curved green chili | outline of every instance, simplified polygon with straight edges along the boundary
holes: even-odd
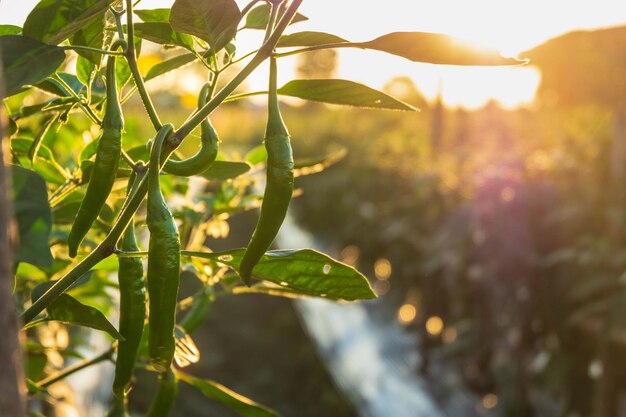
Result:
[[[164,171],[170,174],[181,176],[190,176],[198,174],[209,168],[214,162],[217,156],[219,145],[219,136],[207,117],[201,123],[201,146],[197,153],[189,158],[181,161],[168,160],[164,167]],[[198,109],[202,108],[206,103],[209,97],[210,88],[210,84],[206,83],[203,87],[199,95],[198,102]]]
[[[144,326],[146,307],[146,299],[143,272],[143,265],[141,258],[127,257],[120,257],[118,275],[120,294],[120,309],[119,332],[124,338],[118,345],[113,386],[113,392],[118,399],[123,400],[134,369],[138,350],[141,342]],[[121,244],[121,250],[131,252],[141,251],[136,240],[134,223],[132,219],[123,236]],[[129,179],[128,194],[131,194],[131,188],[135,188],[139,182],[133,173]]]
[[[167,371],[163,372],[160,376],[159,388],[156,397],[146,415],[146,417],[166,417],[170,415],[177,395],[177,378],[170,368]]]
[[[268,120],[264,142],[268,154],[266,180],[266,186],[259,219],[251,239],[241,261],[239,273],[244,282],[249,286],[251,282],[252,270],[273,242],[284,220],[292,196],[294,183],[294,163],[289,134],[281,116],[277,96],[277,68],[276,59],[272,58],[270,62],[270,77],[268,101]]]
[[[160,161],[163,144],[174,128],[170,123],[160,129],[154,141],[150,158],[150,166],[148,174],[148,193],[147,222],[150,234],[147,278],[149,299],[149,353],[152,364],[157,371],[163,372],[170,367],[175,351],[175,342],[174,331],[177,299],[180,276],[180,243],[178,229],[162,193],[159,180],[160,170]]]
[[[95,161],[86,193],[77,214],[68,237],[69,257],[75,257],[80,244],[98,216],[114,184],[121,153],[121,144],[122,132],[124,124],[123,115],[119,100],[115,77],[116,71],[116,57],[110,55],[107,59],[106,76],[106,103],[105,112],[102,122],[102,131],[97,148]]]

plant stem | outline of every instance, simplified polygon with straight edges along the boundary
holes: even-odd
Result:
[[[77,104],[90,119],[99,126],[101,127],[102,121],[94,112],[89,105],[85,105],[82,100],[66,82],[57,74],[55,74],[55,79],[66,89],[68,94],[77,100]]]
[[[79,371],[88,367],[106,360],[110,359],[114,350],[115,349],[111,348],[98,356],[90,359],[86,359],[64,369],[43,379],[37,383],[38,386],[44,388],[49,386]]]
[[[68,45],[64,46],[61,46],[62,49],[67,50],[77,50],[97,53],[105,55],[124,56],[124,52],[118,51],[112,51],[95,48],[85,46],[77,45]]]
[[[161,129],[162,125],[155,108],[145,86],[144,82],[138,67],[134,43],[133,10],[133,4],[132,0],[126,0],[127,28],[127,42],[128,44],[125,55],[129,65],[136,86],[138,90],[145,108],[153,126],[156,131]]]
[[[261,47],[257,53],[247,65],[224,87],[204,106],[194,115],[185,122],[169,139],[167,143],[170,148],[174,149],[179,146],[183,139],[229,96],[263,61],[271,56],[274,48],[280,37],[293,18],[303,0],[293,0],[285,13],[277,25],[273,33]]]
[[[135,193],[129,196],[125,205],[109,233],[98,246],[69,272],[61,278],[27,309],[23,313],[21,317],[24,324],[29,323],[53,301],[62,294],[83,275],[90,270],[98,263],[115,252],[115,246],[120,237],[125,230],[146,195],[147,189],[147,180],[145,176],[140,182]],[[294,0],[285,14],[278,24],[276,29],[267,42],[260,48],[258,53],[249,64],[245,67],[212,99],[197,113],[185,122],[181,128],[170,137],[161,159],[161,165],[166,164],[167,158],[189,133],[207,117],[214,109],[218,107],[231,92],[236,89],[259,64],[269,57],[274,46],[296,12],[303,0]],[[129,37],[129,48],[132,43]]]
[[[252,9],[252,7],[261,1],[263,0],[253,0],[247,4],[241,11],[241,15],[244,16]]]
[[[362,43],[350,42],[339,42],[335,43],[332,43],[312,46],[281,53],[275,53],[274,57],[278,58],[285,57],[297,54],[319,50],[327,49],[350,48],[358,48],[365,49]]]

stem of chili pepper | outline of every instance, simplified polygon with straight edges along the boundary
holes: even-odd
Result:
[[[54,374],[47,377],[36,383],[37,386],[44,388],[49,386],[79,371],[88,367],[106,360],[110,359],[115,349],[111,348],[98,356],[90,359],[86,359],[73,365],[66,368]]]
[[[262,1],[263,0],[253,0],[247,4],[241,11],[241,15],[244,16],[251,10],[253,6]]]
[[[264,44],[260,48],[257,53],[247,65],[201,109],[170,136],[167,145],[174,149],[179,146],[183,139],[213,111],[221,102],[225,100],[242,81],[266,59],[271,56],[274,48],[280,37],[295,15],[303,0],[293,0],[283,16],[280,20],[272,34]]]
[[[126,0],[127,28],[127,40],[128,44],[125,55],[131,71],[136,86],[138,90],[145,108],[153,126],[156,131],[161,129],[162,125],[155,108],[145,86],[144,82],[138,67],[134,43],[133,12],[133,4],[132,0]]]
[[[60,47],[64,50],[75,50],[91,52],[98,53],[103,55],[124,56],[124,51],[113,51],[84,46],[78,45],[67,45]]]
[[[147,181],[145,177],[138,187],[137,192],[128,197],[128,202],[124,208],[107,236],[96,248],[70,271],[61,278],[28,308],[22,313],[21,318],[24,324],[29,323],[53,301],[62,294],[84,274],[90,270],[98,263],[115,252],[115,245],[131,220],[147,192]],[[184,138],[214,110],[266,59],[270,56],[272,49],[295,14],[303,0],[294,0],[268,40],[259,50],[256,56],[215,96],[197,113],[186,121],[169,139],[166,143],[167,147],[164,151],[172,151],[178,147]],[[163,158],[161,164],[165,163],[167,159]]]
[[[65,81],[56,73],[55,78],[66,90],[68,94],[77,100],[77,104],[90,119],[99,126],[102,126],[102,121],[93,111],[89,105],[84,105],[83,101]]]

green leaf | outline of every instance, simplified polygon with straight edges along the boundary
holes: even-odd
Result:
[[[107,333],[116,340],[123,340],[122,336],[100,311],[93,307],[80,303],[79,301],[67,294],[61,294],[58,298],[47,307],[47,315],[42,321],[59,321],[90,328],[103,331]]]
[[[29,138],[17,137],[12,139],[10,143],[11,149],[14,154],[21,155],[28,155],[30,149],[33,143],[33,139]],[[47,146],[42,144],[39,149],[38,157],[50,161],[56,162],[51,150]]]
[[[135,34],[139,37],[157,44],[179,46],[191,50],[193,49],[193,39],[188,35],[174,31],[168,22],[141,22],[135,24]]]
[[[100,49],[102,49],[104,44],[104,36],[105,30],[104,19],[101,17],[93,20],[76,32],[72,37],[70,41],[71,45],[77,45],[90,47]],[[96,67],[100,66],[102,59],[102,54],[94,52],[80,50],[76,50],[77,54],[82,57],[86,58],[93,63]]]
[[[241,13],[235,1],[233,0],[176,0],[172,6],[170,18],[170,23],[175,30],[184,33],[190,34],[206,41],[214,52],[217,52],[227,45],[235,36],[237,32],[237,26],[241,18]]]
[[[376,294],[372,290],[367,279],[354,268],[333,259],[329,256],[311,249],[304,249],[300,250],[288,250],[270,251],[265,254],[253,270],[253,277],[272,283],[289,290],[289,294],[298,294],[302,296],[310,296],[321,297],[333,300],[345,300],[350,301],[376,298]],[[238,249],[219,253],[189,252],[187,255],[213,260],[238,270],[245,249]]]
[[[24,86],[35,84],[56,71],[58,67],[62,64],[65,58],[65,52],[59,47],[44,44],[36,40],[18,35],[4,35],[0,37],[0,50],[2,54],[2,67],[5,79],[5,85],[7,96],[17,93]]]
[[[353,81],[337,79],[313,79],[309,80],[294,80],[289,82],[279,89],[278,93],[282,95],[300,98],[301,99],[326,103],[331,104],[344,105],[367,108],[412,111],[416,111],[417,109],[384,93]]]
[[[76,105],[76,98],[69,96],[67,97],[62,97],[49,100],[44,102],[29,106],[22,107],[21,112],[21,117],[27,117],[40,114],[41,112],[60,111],[65,111],[71,108]]]
[[[18,166],[12,166],[13,198],[15,215],[19,232],[19,242],[15,257],[16,262],[25,262],[43,268],[52,267],[53,259],[49,245],[49,240],[52,227],[52,216],[47,193],[46,183],[42,177],[35,172]]]
[[[82,56],[78,56],[76,63],[76,74],[79,81],[86,85],[90,85],[92,75],[96,69],[96,66],[88,59]]]
[[[22,32],[22,28],[18,26],[12,25],[0,25],[0,35],[20,35]]]
[[[169,22],[170,13],[170,9],[166,8],[157,8],[159,9],[141,10],[134,10],[134,13],[144,22]]]
[[[347,154],[347,148],[341,148],[325,156],[306,159],[296,160],[294,167],[294,174],[296,177],[314,174],[324,171],[327,168],[335,164],[344,158]]]
[[[269,22],[270,8],[270,4],[264,4],[254,8],[247,13],[246,18],[246,22],[243,28],[248,29],[254,29],[265,30]],[[290,24],[292,24],[308,20],[308,18],[300,13],[296,13]]]
[[[18,127],[16,123],[13,119],[8,119],[9,121],[9,137],[12,137],[18,131]]]
[[[35,87],[51,94],[63,97],[70,97],[72,96],[67,90],[64,85],[54,78],[48,77],[36,85]],[[58,73],[58,75],[73,91],[77,95],[79,95],[85,86],[76,75],[65,73]]]
[[[109,7],[115,0],[41,0],[29,14],[24,24],[23,33],[25,36],[51,44],[57,44],[63,41],[78,31],[94,18],[98,17],[102,17]]]
[[[246,162],[230,161],[215,161],[208,169],[198,175],[210,180],[216,180],[220,181],[235,178],[248,172],[252,167]]]
[[[184,66],[194,61],[197,57],[192,53],[188,53],[181,55],[177,56],[159,63],[155,65],[150,69],[146,75],[145,80],[146,81],[150,80]]]
[[[495,65],[518,65],[524,62],[513,58],[505,58],[495,49],[470,44],[452,36],[434,33],[418,32],[395,32],[378,37],[371,41],[353,44],[357,47],[376,50],[399,56],[417,62],[452,65],[488,66]]]
[[[241,395],[216,382],[206,379],[201,379],[175,370],[176,376],[181,380],[197,388],[208,398],[218,401],[244,417],[279,417],[278,413]]]
[[[308,31],[305,31],[281,36],[277,44],[277,47],[306,47],[338,43],[343,43],[348,41],[338,36],[322,32]]]

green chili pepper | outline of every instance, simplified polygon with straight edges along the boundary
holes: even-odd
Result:
[[[268,120],[264,142],[268,154],[266,180],[266,186],[260,216],[253,234],[240,264],[239,273],[244,282],[250,286],[253,268],[272,244],[284,220],[293,193],[294,177],[294,163],[289,134],[281,116],[277,96],[277,67],[276,60],[272,58],[270,62],[270,75],[268,109]]]
[[[207,316],[213,302],[213,293],[212,288],[207,284],[201,291],[194,295],[191,307],[182,319],[179,324],[185,331],[186,333],[190,334],[196,330],[200,326]]]
[[[143,333],[146,309],[146,301],[143,271],[143,264],[140,258],[132,257],[120,257],[118,277],[120,292],[120,311],[119,332],[125,338],[118,344],[113,391],[116,397],[123,400],[126,394],[126,390],[132,376]],[[121,250],[132,252],[140,250],[136,240],[134,223],[132,219],[124,234],[121,245]],[[131,193],[131,188],[136,188],[139,182],[133,172],[129,180],[128,193]]]
[[[214,162],[217,156],[219,145],[219,138],[214,128],[211,124],[208,117],[201,122],[201,147],[196,154],[187,159],[180,161],[168,160],[164,167],[164,171],[170,174],[181,176],[190,176],[198,174],[209,168]],[[210,88],[210,84],[205,84],[200,92],[198,100],[198,108],[203,107],[208,98]]]
[[[180,243],[178,230],[161,190],[159,179],[161,154],[164,142],[173,129],[172,124],[167,124],[157,133],[150,157],[150,166],[148,174],[148,195],[147,222],[150,233],[147,280],[148,284],[149,304],[149,352],[152,364],[157,371],[163,372],[170,367],[175,351],[175,342],[174,331],[177,299],[180,276]]]
[[[121,153],[121,140],[124,123],[122,110],[119,100],[115,76],[116,71],[115,66],[116,56],[109,56],[107,61],[106,76],[106,103],[105,112],[102,122],[102,133],[100,137],[96,153],[96,157],[85,196],[80,206],[68,237],[69,257],[75,257],[80,244],[98,216],[114,184]]]
[[[177,380],[175,375],[170,368],[160,375],[160,379],[159,388],[155,399],[145,417],[166,417],[170,415],[177,395]]]

